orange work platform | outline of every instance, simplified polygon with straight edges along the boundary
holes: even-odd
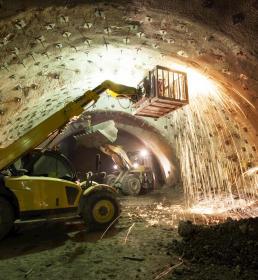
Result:
[[[163,116],[175,110],[176,110],[189,103],[187,80],[187,75],[183,72],[177,71],[164,67],[160,66],[156,66],[143,81],[139,84],[139,87],[143,93],[143,97],[136,103],[134,105],[135,110],[134,115],[141,116],[158,118]]]

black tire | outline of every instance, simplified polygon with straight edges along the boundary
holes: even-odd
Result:
[[[141,190],[141,183],[139,177],[133,174],[128,174],[130,175],[125,176],[122,181],[121,183],[121,187],[122,191],[125,195],[132,195],[136,196],[140,194]]]
[[[0,197],[0,240],[4,238],[11,230],[13,227],[15,218],[14,217],[14,211],[13,207],[9,201],[3,197]]]
[[[114,225],[118,219],[118,217],[120,214],[120,205],[117,199],[115,194],[110,191],[106,190],[98,190],[88,196],[84,200],[81,214],[84,221],[89,232],[90,231],[94,231],[106,229],[110,224]]]

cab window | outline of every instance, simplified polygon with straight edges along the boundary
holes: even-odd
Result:
[[[47,155],[42,155],[35,163],[33,167],[33,172],[32,172],[34,176],[44,176],[58,178],[66,178],[68,177],[73,178],[73,173],[69,166],[65,164],[60,160],[57,158]]]

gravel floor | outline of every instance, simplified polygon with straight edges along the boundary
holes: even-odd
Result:
[[[253,270],[239,270],[237,266],[232,267],[227,263],[215,263],[207,258],[206,262],[200,263],[185,257],[179,249],[172,246],[173,244],[183,242],[177,231],[178,217],[174,211],[182,201],[179,193],[169,192],[169,194],[157,193],[136,197],[123,197],[121,200],[123,212],[119,222],[115,228],[111,229],[103,236],[103,232],[97,233],[87,233],[82,222],[78,219],[66,219],[54,221],[43,221],[19,224],[19,231],[0,242],[0,280],[33,279],[92,279],[97,280],[120,279],[143,279],[147,280],[170,279],[258,279],[258,274]]]

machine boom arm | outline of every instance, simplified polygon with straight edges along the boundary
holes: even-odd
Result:
[[[131,161],[128,157],[127,154],[124,149],[120,146],[116,146],[108,144],[101,146],[100,148],[102,152],[110,156],[115,163],[116,164],[118,165],[120,169],[125,170],[129,170],[133,168],[133,165]]]
[[[75,100],[70,102],[63,108],[56,112],[26,133],[21,137],[11,144],[5,148],[0,148],[0,170],[4,169],[13,163],[17,159],[39,145],[51,135],[55,131],[65,126],[73,117],[78,116],[82,114],[86,105],[93,101],[97,101],[102,93],[107,90],[109,90],[108,94],[109,94],[115,97],[123,97],[132,98],[136,96],[137,92],[136,88],[130,87],[123,85],[114,83],[108,80],[106,80],[101,84],[94,89],[87,91],[80,97]]]

